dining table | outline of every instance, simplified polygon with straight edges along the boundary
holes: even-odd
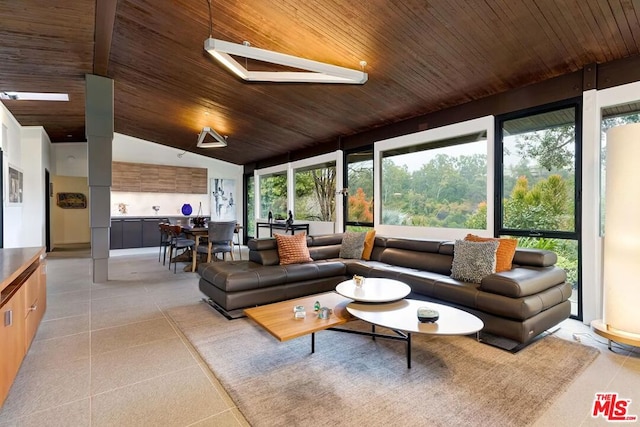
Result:
[[[199,227],[188,225],[182,225],[182,231],[187,237],[191,238],[196,242],[192,251],[192,256],[191,265],[185,266],[184,271],[188,271],[195,272],[197,267],[198,249],[202,237],[208,237],[208,226]],[[241,260],[242,258],[240,245],[239,238],[239,231],[243,228],[240,224],[236,224],[235,228],[234,233],[237,237],[237,242],[234,244],[238,245],[239,256]],[[234,243],[232,240],[232,246]]]

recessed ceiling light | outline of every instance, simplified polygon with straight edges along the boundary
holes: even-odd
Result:
[[[65,93],[47,93],[25,92],[5,91],[0,93],[0,99],[9,100],[25,100],[48,101],[69,101],[69,96]]]

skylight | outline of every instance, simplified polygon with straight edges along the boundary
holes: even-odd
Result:
[[[0,99],[5,100],[15,100],[48,101],[69,101],[69,96],[65,93],[48,93],[26,92],[4,91],[0,93]]]

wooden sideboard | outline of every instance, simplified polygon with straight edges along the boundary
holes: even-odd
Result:
[[[45,248],[10,248],[0,250],[0,391],[0,407],[2,406],[21,365],[23,359],[29,348],[46,309],[46,264],[41,258],[45,251]]]
[[[207,194],[207,168],[188,167],[122,162],[112,162],[112,191],[137,192],[177,193],[196,194]]]

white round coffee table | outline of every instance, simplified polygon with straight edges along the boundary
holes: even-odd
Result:
[[[357,318],[372,324],[372,332],[366,334],[374,337],[378,337],[402,340],[407,342],[407,367],[411,368],[411,333],[417,333],[437,335],[467,335],[478,333],[484,326],[483,321],[472,314],[456,308],[431,302],[407,299],[394,302],[377,304],[370,304],[354,302],[347,305],[347,311]],[[427,307],[439,311],[439,319],[432,323],[424,323],[419,321],[417,317],[417,311],[419,307]],[[396,335],[379,334],[375,332],[375,326],[380,326],[388,328],[394,331]]]
[[[382,278],[366,278],[364,282],[361,286],[356,286],[353,280],[347,280],[340,283],[336,286],[336,292],[345,297],[359,302],[378,303],[383,303],[400,300],[404,298],[411,292],[411,288],[407,285],[397,280]]]

